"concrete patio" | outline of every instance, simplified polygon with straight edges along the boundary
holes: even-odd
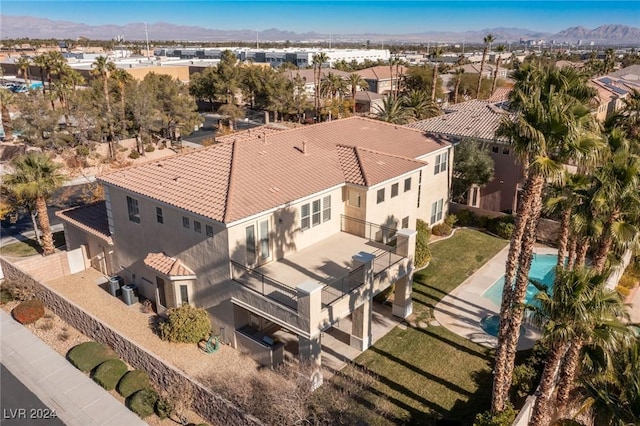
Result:
[[[499,313],[500,307],[482,295],[504,274],[509,247],[508,245],[471,276],[439,302],[434,309],[434,316],[440,324],[451,331],[476,343],[494,348],[497,344],[497,338],[484,332],[480,325],[480,321],[487,316]],[[530,349],[540,337],[540,333],[531,327],[525,326],[524,331],[521,335],[517,350]],[[535,254],[556,254],[558,250],[542,245],[535,245]]]

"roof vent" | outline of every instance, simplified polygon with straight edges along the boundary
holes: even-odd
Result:
[[[175,182],[178,182],[179,178],[179,176],[177,176],[173,178],[174,183]]]
[[[304,141],[302,143],[302,153],[306,155],[307,155],[307,143],[308,142]]]

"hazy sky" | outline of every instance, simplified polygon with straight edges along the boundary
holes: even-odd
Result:
[[[623,1],[539,1],[533,0],[465,1],[450,0],[430,1],[377,0],[335,1],[300,0],[292,1],[244,0],[188,1],[95,1],[91,0],[73,1],[57,1],[1,0],[0,12],[4,15],[24,15],[86,23],[91,25],[106,24],[121,25],[134,22],[167,22],[180,25],[195,25],[213,29],[233,30],[238,29],[263,30],[273,28],[298,32],[314,31],[324,33],[362,33],[369,32],[394,34],[429,31],[459,31],[501,27],[516,27],[548,32],[556,32],[571,26],[581,25],[590,28],[605,24],[622,24],[640,27],[640,1],[631,0]]]

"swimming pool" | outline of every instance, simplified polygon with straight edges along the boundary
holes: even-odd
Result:
[[[534,257],[529,274],[529,278],[550,286],[552,285],[555,277],[555,267],[557,263],[557,255],[548,254],[550,255],[534,255]],[[481,295],[492,302],[500,308],[502,297],[502,293],[504,285],[504,274],[489,288]],[[525,298],[525,303],[530,303],[538,292],[536,287],[529,283]]]

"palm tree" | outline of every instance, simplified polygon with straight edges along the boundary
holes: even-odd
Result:
[[[480,93],[481,85],[486,58],[490,44],[495,41],[495,37],[491,34],[487,34],[484,38],[484,42],[485,46],[484,46],[480,69],[477,85],[476,95],[479,99]]]
[[[408,109],[416,120],[420,120],[437,116],[442,113],[438,105],[430,99],[425,91],[417,90],[411,90],[402,97],[401,100],[402,105]]]
[[[127,86],[133,79],[131,75],[126,70],[122,69],[117,69],[113,72],[112,77],[115,81],[117,85],[120,98],[120,122],[121,132],[122,136],[126,136],[127,130],[126,109],[125,105],[126,95],[126,90]]]
[[[115,65],[104,56],[98,56],[93,64],[93,75],[101,79],[103,86],[103,94],[105,99],[106,117],[108,131],[109,155],[111,159],[115,158],[115,137],[113,129],[113,121],[108,82],[110,77],[111,73],[115,71]]]
[[[37,215],[37,222],[42,234],[42,240],[41,244],[44,256],[53,253],[55,249],[47,211],[47,200],[65,181],[66,177],[58,172],[61,166],[53,162],[46,154],[38,152],[30,152],[14,160],[13,164],[15,172],[6,178],[4,184],[17,198],[34,202]]]
[[[368,84],[363,77],[356,73],[353,73],[349,75],[348,83],[350,87],[351,91],[351,95],[353,103],[353,109],[352,111],[355,115],[356,109],[356,103],[355,99],[356,93],[359,90],[357,89],[364,90],[368,89]]]
[[[496,46],[495,50],[496,56],[496,67],[494,71],[493,80],[492,85],[491,94],[492,96],[495,92],[497,82],[498,74],[500,67],[502,59],[502,53],[506,52],[506,48],[504,45],[500,44],[500,45]]]
[[[327,54],[323,52],[320,52],[312,56],[312,64],[314,69],[315,97],[315,111],[316,117],[318,117],[321,103],[320,94],[320,85],[322,74],[322,65],[327,62],[329,58]]]
[[[408,111],[404,107],[400,99],[396,99],[389,93],[383,100],[383,107],[377,106],[377,118],[382,121],[397,124],[404,124],[408,122],[410,118]]]
[[[537,393],[537,397],[530,420],[530,425],[539,426],[550,424],[553,406],[552,393],[557,373],[564,360],[567,371],[563,370],[565,382],[558,389],[567,399],[579,362],[579,353],[585,345],[599,345],[611,353],[628,335],[628,330],[619,319],[626,315],[626,309],[620,297],[615,291],[606,289],[605,285],[607,274],[599,274],[592,270],[580,268],[566,273],[560,273],[554,286],[552,296],[547,288],[539,287],[541,291],[535,296],[535,302],[526,307],[533,312],[532,319],[533,323],[543,328],[543,342],[549,350]]]
[[[42,85],[42,90],[43,96],[47,97],[46,96],[45,74],[45,70],[49,67],[49,59],[47,55],[42,54],[35,57],[33,61],[34,65],[39,68],[40,77]]]
[[[606,120],[605,127],[608,128],[618,127],[626,132],[627,137],[631,140],[640,140],[640,90],[634,89],[623,100],[624,105],[622,109]],[[638,143],[636,148],[636,150],[640,150],[640,143]]]
[[[398,69],[400,62],[400,58],[397,56],[393,56],[389,58],[390,80],[390,95],[397,99],[398,85],[397,80],[394,88],[394,65],[396,68],[396,80],[398,77]]]
[[[2,126],[4,130],[5,136],[5,141],[11,141],[13,138],[12,128],[13,130],[12,121],[9,112],[8,107],[15,103],[16,99],[15,94],[7,90],[0,90],[0,114],[2,118]]]
[[[541,68],[527,64],[514,73],[516,83],[510,95],[511,105],[517,113],[515,120],[504,119],[496,134],[511,138],[515,151],[524,167],[526,179],[522,194],[522,200],[511,241],[505,269],[505,284],[502,297],[493,389],[492,412],[496,413],[504,410],[511,382],[512,372],[524,309],[523,302],[527,287],[537,224],[542,208],[542,192],[546,181],[562,179],[563,164],[570,161],[582,162],[594,149],[593,139],[589,133],[594,125],[587,104],[593,95],[586,85],[586,77],[569,68],[557,69],[550,67]]]
[[[22,56],[16,60],[15,63],[16,66],[19,71],[19,73],[25,81],[27,87],[30,87],[30,79],[29,70],[31,63],[28,57]]]
[[[436,98],[436,92],[438,73],[438,62],[437,64],[438,59],[444,51],[442,47],[436,46],[433,50],[431,54],[432,59],[434,63],[433,68],[432,80],[431,89],[431,100],[435,102]]]
[[[460,85],[462,81],[462,77],[465,72],[464,68],[458,68],[453,71],[454,77],[454,97],[453,101],[454,103],[458,103],[458,94]]]

